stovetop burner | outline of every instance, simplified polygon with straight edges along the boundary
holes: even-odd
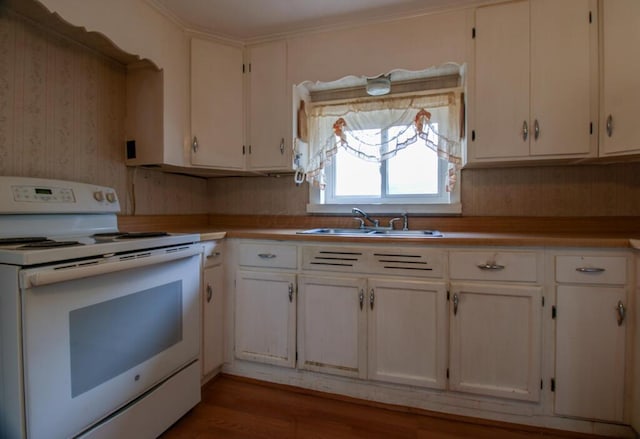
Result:
[[[168,236],[169,234],[166,232],[108,232],[106,233],[98,233],[91,236],[96,240],[103,239],[133,239]]]
[[[11,237],[7,238],[0,238],[0,245],[7,245],[24,244],[48,241],[48,238],[44,237]]]
[[[83,245],[85,245],[77,241],[61,241],[46,240],[42,241],[32,242],[21,246],[17,248],[22,249],[33,249],[44,248],[65,247]]]

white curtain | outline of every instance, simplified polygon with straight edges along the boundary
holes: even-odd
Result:
[[[323,188],[325,184],[324,169],[340,148],[344,148],[349,152],[365,160],[380,162],[392,157],[404,148],[420,139],[449,163],[449,176],[447,190],[451,191],[454,185],[462,162],[460,137],[461,133],[461,90],[456,90],[438,94],[358,99],[334,103],[319,103],[312,105],[308,116],[309,144],[309,158],[306,171],[306,181]],[[389,130],[391,134],[380,145],[379,136],[375,136],[375,142],[367,134],[366,130]]]

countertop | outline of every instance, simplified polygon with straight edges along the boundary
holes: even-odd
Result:
[[[360,243],[430,245],[465,245],[539,247],[581,247],[604,248],[633,248],[640,249],[640,239],[634,239],[623,234],[611,233],[600,236],[596,236],[592,234],[542,233],[481,233],[443,232],[443,237],[408,237],[336,236],[298,234],[302,229],[251,229],[241,228],[222,231],[218,229],[210,230],[204,228],[199,230],[192,230],[201,234],[201,240],[212,240],[225,238],[261,239],[295,241],[342,243]]]

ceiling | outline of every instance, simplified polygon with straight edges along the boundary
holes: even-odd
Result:
[[[161,10],[171,16],[188,29],[238,41],[248,41],[272,38],[280,35],[311,30],[352,25],[366,22],[386,20],[412,15],[462,7],[487,2],[482,0],[149,0]]]

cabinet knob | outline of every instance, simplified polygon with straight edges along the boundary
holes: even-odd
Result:
[[[606,121],[606,130],[608,137],[612,137],[613,129],[613,121],[611,113],[607,118]]]
[[[457,293],[454,293],[453,298],[453,311],[454,315],[457,315],[458,308],[459,302],[459,297]]]
[[[619,300],[616,308],[618,313],[617,320],[618,326],[620,326],[623,324],[626,314],[626,310],[624,304],[620,301]]]

